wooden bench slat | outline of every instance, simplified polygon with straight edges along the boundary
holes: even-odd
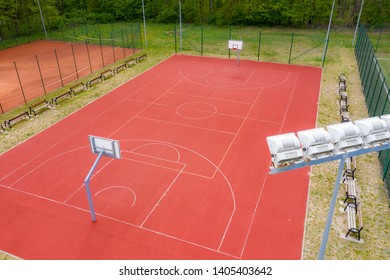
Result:
[[[97,83],[102,81],[102,80],[101,76],[99,76],[97,77],[92,79],[86,83],[86,87],[87,89],[91,87],[92,87],[93,84]]]
[[[80,83],[75,85],[71,87],[70,88],[70,92],[73,94],[75,94],[79,92],[84,90],[85,89],[85,85],[84,83]]]
[[[55,97],[52,99],[52,103],[58,105],[58,101],[65,98],[71,98],[72,96],[72,95],[71,91],[68,91],[64,93]]]
[[[29,113],[32,115],[36,116],[37,112],[43,109],[47,108],[51,108],[53,107],[51,103],[52,102],[50,102],[46,100],[43,100],[30,106],[29,107]]]
[[[135,65],[136,65],[137,61],[136,63],[136,59],[135,61],[134,58],[132,58],[130,59],[126,61],[125,60],[125,65],[129,68]]]
[[[114,75],[113,71],[110,69],[107,70],[100,73],[100,76],[102,80],[103,81]]]
[[[30,120],[30,116],[28,112],[26,112],[28,111],[24,112],[10,119],[5,121],[4,124],[6,128],[7,126],[11,129],[13,124],[18,122],[24,119],[29,118]]]
[[[344,210],[347,214],[348,230],[347,234],[345,235],[346,239],[350,233],[352,233],[357,234],[357,238],[359,242],[360,240],[360,233],[363,228],[363,223],[361,213],[361,206],[348,203]],[[358,227],[357,223],[358,221],[359,225]]]
[[[114,69],[114,74],[118,74],[119,72],[127,69],[127,68],[126,64],[121,64],[123,65],[120,65],[115,68]]]
[[[141,55],[140,56],[136,58],[137,63],[138,63],[142,60],[146,59],[147,57],[147,55],[145,54]]]

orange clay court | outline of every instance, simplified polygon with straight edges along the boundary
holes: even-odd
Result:
[[[309,184],[309,168],[277,175],[269,175],[270,157],[265,136],[315,127],[322,69],[318,68],[249,61],[242,60],[238,66],[235,60],[178,55],[174,55],[63,120],[0,156],[0,250],[25,259],[302,259],[302,253]],[[91,180],[90,185],[97,218],[97,222],[92,222],[83,181],[96,158],[89,148],[88,134],[119,140],[122,159],[102,158]]]

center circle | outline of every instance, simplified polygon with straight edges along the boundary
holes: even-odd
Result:
[[[177,107],[176,112],[178,115],[184,118],[191,119],[198,119],[196,120],[209,118],[213,116],[217,113],[217,108],[213,105],[208,103],[198,102],[189,102],[181,105]]]

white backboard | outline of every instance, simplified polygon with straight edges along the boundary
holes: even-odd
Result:
[[[99,154],[103,149],[104,151],[104,156],[119,159],[121,158],[119,141],[90,135],[89,138],[92,153],[97,154]]]
[[[229,40],[228,43],[228,48],[234,50],[242,50],[243,45],[243,41],[235,40]]]

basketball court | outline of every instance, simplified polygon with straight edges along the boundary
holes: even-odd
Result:
[[[316,123],[318,98],[320,92],[321,68],[316,68],[241,60],[238,66],[235,60],[175,55],[152,68],[49,128],[0,156],[0,250],[24,259],[301,259],[309,183],[309,168],[278,175],[269,175],[270,157],[265,136],[312,128]],[[97,221],[92,222],[84,184],[84,180],[96,158],[89,146],[89,134],[119,140],[122,159],[102,158],[91,179],[90,185]]]

